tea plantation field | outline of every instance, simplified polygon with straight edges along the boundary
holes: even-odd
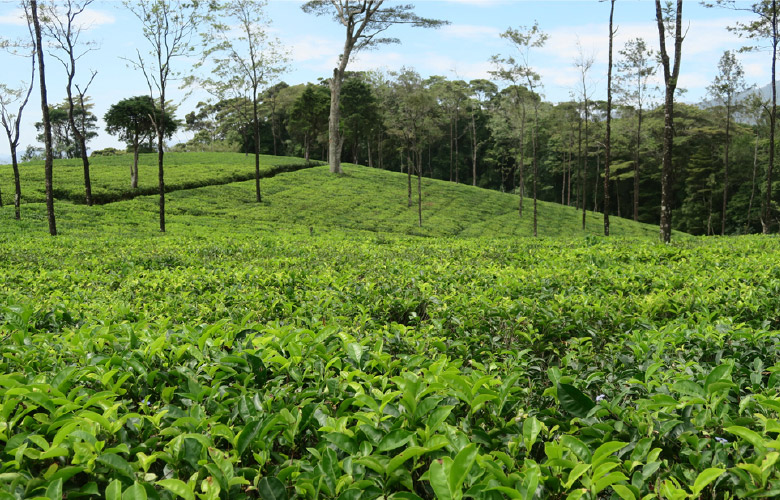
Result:
[[[405,177],[351,166],[346,177],[335,179],[317,167],[264,179],[265,203],[251,204],[252,182],[172,192],[169,234],[155,233],[153,196],[91,208],[59,202],[61,236],[47,237],[41,205],[25,204],[21,223],[12,221],[12,206],[0,212],[0,498],[218,499],[255,498],[430,499],[765,498],[780,495],[780,363],[778,359],[780,320],[780,242],[776,237],[677,238],[669,247],[656,243],[655,229],[619,220],[617,238],[585,236],[575,228],[576,210],[543,205],[541,224],[558,238],[520,238],[528,219],[513,227],[499,210],[515,198],[485,191],[430,182],[429,224],[417,230],[403,198]]]

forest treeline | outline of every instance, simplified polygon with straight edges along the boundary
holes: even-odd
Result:
[[[439,76],[424,78],[411,69],[395,73],[348,73],[341,94],[342,161],[362,164],[387,170],[414,173],[420,165],[424,176],[508,192],[529,194],[532,154],[530,110],[538,96],[521,86],[500,88],[488,80],[454,80]],[[768,150],[768,125],[761,100],[752,94],[739,102],[731,121],[730,174],[724,219],[723,202],[726,106],[676,104],[672,210],[674,229],[699,234],[741,234],[761,231],[760,212]],[[605,101],[589,101],[586,110],[582,101],[555,103],[542,101],[539,107],[538,145],[539,199],[581,208],[584,200],[587,211],[601,211],[603,201]],[[638,107],[618,104],[613,112],[610,190],[612,215],[655,224],[659,223],[664,109],[656,103],[644,111],[642,129],[637,137]],[[293,156],[327,161],[329,97],[328,81],[302,85],[276,84],[264,92],[259,149],[262,154]],[[190,141],[172,146],[175,151],[227,151],[254,152],[254,136],[246,108],[252,105],[246,100],[230,100],[198,104],[196,109],[185,114],[180,126],[194,133]],[[521,124],[524,105],[527,124]],[[524,139],[516,132],[523,128]]]

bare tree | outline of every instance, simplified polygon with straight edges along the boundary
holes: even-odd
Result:
[[[86,202],[89,207],[93,204],[91,189],[90,166],[86,146],[87,130],[78,126],[75,118],[76,98],[81,112],[85,112],[85,95],[96,75],[97,71],[92,71],[89,79],[83,88],[73,82],[76,77],[77,63],[84,55],[95,49],[96,44],[90,41],[82,42],[81,37],[86,27],[78,22],[78,18],[94,0],[64,0],[64,4],[61,8],[57,3],[46,4],[43,10],[45,16],[43,26],[44,32],[51,41],[53,49],[50,54],[62,64],[67,76],[66,93],[66,99],[68,106],[68,118],[69,124],[80,150],[82,159]],[[76,97],[73,91],[74,85],[76,89]]]
[[[218,10],[229,22],[216,18],[211,24],[211,30],[203,35],[206,48],[203,53],[204,63],[207,59],[214,65],[208,68],[212,76],[198,80],[205,88],[222,100],[231,99],[239,103],[245,99],[252,104],[250,116],[253,127],[254,142],[256,199],[258,203],[262,201],[260,185],[260,122],[259,109],[261,102],[261,91],[280,73],[285,69],[286,54],[282,51],[279,40],[268,38],[268,22],[263,11],[266,2],[251,0],[231,0],[217,6]]]
[[[444,21],[420,17],[412,11],[414,6],[409,4],[390,7],[383,6],[385,0],[309,0],[302,7],[304,12],[319,15],[329,15],[347,30],[343,50],[339,57],[339,64],[333,71],[333,76],[330,81],[331,101],[329,120],[329,143],[328,156],[331,173],[343,173],[340,165],[343,140],[339,130],[340,107],[340,94],[347,64],[354,53],[386,43],[400,43],[397,38],[380,37],[380,35],[394,25],[405,24],[417,27],[438,27],[445,23]]]
[[[714,97],[717,102],[725,108],[726,115],[725,126],[724,165],[723,192],[721,226],[721,235],[725,235],[729,179],[729,150],[731,139],[730,124],[736,103],[737,96],[747,89],[744,79],[744,71],[735,54],[730,51],[725,51],[718,64],[719,72],[708,89],[709,94]]]
[[[541,102],[541,97],[536,91],[541,85],[540,75],[530,66],[530,49],[542,47],[547,39],[547,34],[539,30],[538,23],[528,27],[521,27],[517,29],[509,28],[501,34],[502,38],[509,40],[518,52],[520,59],[514,71],[524,79],[525,85],[531,94],[534,108],[534,118],[531,142],[533,178],[533,236],[537,237],[538,219],[537,195],[538,173],[537,143],[538,129],[538,113]]]
[[[587,175],[589,147],[589,135],[590,87],[587,80],[588,74],[594,63],[594,55],[586,56],[578,40],[578,47],[579,51],[578,56],[574,63],[580,74],[580,95],[582,108],[580,120],[580,124],[584,123],[585,147],[585,154],[583,155],[581,149],[578,153],[580,157],[580,163],[583,163],[580,169],[580,186],[582,217],[582,229],[584,230],[586,226],[587,182]],[[580,128],[580,135],[582,131]]]
[[[135,59],[127,61],[133,66],[142,71],[146,80],[150,94],[153,99],[157,96],[159,103],[159,113],[155,118],[158,153],[159,219],[160,232],[165,232],[164,144],[165,128],[164,123],[166,111],[166,92],[169,81],[180,75],[172,70],[172,62],[191,53],[192,46],[190,42],[202,17],[198,2],[190,3],[179,0],[154,0],[149,2],[141,0],[133,4],[126,0],[124,5],[139,19],[143,27],[143,35],[151,47],[150,51],[145,55],[137,50]]]
[[[57,236],[56,220],[54,211],[53,188],[53,164],[51,123],[49,113],[45,72],[44,54],[43,53],[41,24],[39,18],[39,8],[37,0],[30,0],[29,3],[23,3],[28,23],[32,22],[33,28],[31,32],[34,36],[34,42],[37,54],[38,62],[39,83],[41,96],[42,119],[44,130],[45,164],[45,186],[48,223],[50,235]]]
[[[20,205],[21,199],[21,186],[17,152],[18,148],[22,115],[33,89],[35,77],[36,55],[35,46],[32,42],[34,34],[31,28],[31,41],[27,43],[20,43],[16,46],[25,46],[31,50],[24,56],[30,58],[31,68],[31,74],[29,84],[23,84],[18,88],[12,88],[0,83],[0,121],[5,129],[11,154],[15,190],[14,199],[15,219],[20,221],[21,215]],[[15,113],[10,109],[17,104]],[[0,207],[2,202],[0,197]]]
[[[633,107],[636,111],[637,121],[634,150],[633,203],[633,220],[638,222],[640,163],[640,154],[644,105],[648,101],[649,91],[648,84],[650,78],[655,72],[657,66],[655,62],[655,55],[653,51],[647,48],[645,41],[639,37],[628,41],[619,53],[624,59],[617,63],[618,74],[616,80],[616,88],[623,103]]]
[[[610,0],[610,6],[609,29],[609,45],[608,68],[607,91],[607,106],[606,129],[605,154],[604,191],[604,204],[603,208],[604,226],[604,232],[605,236],[609,236],[610,230],[609,216],[610,204],[609,188],[610,168],[611,140],[611,125],[612,103],[612,79],[613,57],[613,40],[615,32],[613,29],[613,21],[615,0]]]
[[[682,12],[683,0],[677,0],[676,11],[672,12],[670,3],[665,10],[661,4],[661,0],[655,0],[656,18],[659,36],[661,62],[664,71],[665,93],[664,117],[663,153],[660,231],[661,240],[665,243],[669,243],[671,239],[672,221],[671,207],[672,152],[674,131],[673,127],[674,95],[677,85],[680,66],[682,44],[684,37],[682,31]],[[673,33],[674,41],[674,61],[670,63],[670,58],[666,46],[666,36],[673,23],[674,29]]]

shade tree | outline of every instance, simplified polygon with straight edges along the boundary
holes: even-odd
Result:
[[[155,104],[154,99],[148,95],[142,95],[123,99],[112,105],[104,116],[107,132],[118,137],[121,141],[126,142],[133,153],[133,163],[130,168],[130,183],[132,189],[136,189],[138,185],[138,160],[142,142],[147,141],[151,143],[156,133],[156,126],[159,121],[163,123],[164,136],[169,139],[178,128],[178,122],[168,114],[160,120],[156,116],[161,112]]]
[[[396,38],[382,36],[384,32],[395,25],[404,25],[433,28],[443,25],[445,21],[421,17],[414,12],[414,6],[410,4],[400,4],[390,5],[383,0],[310,0],[302,5],[302,11],[320,16],[328,16],[346,29],[346,35],[342,51],[329,83],[331,93],[329,119],[329,141],[328,160],[331,173],[342,173],[341,164],[341,154],[344,138],[340,131],[341,91],[347,66],[354,54],[384,44],[401,42]]]

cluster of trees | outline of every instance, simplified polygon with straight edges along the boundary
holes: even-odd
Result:
[[[386,6],[383,0],[312,0],[302,5],[305,12],[330,16],[346,28],[345,47],[331,78],[294,86],[276,82],[285,69],[285,56],[277,41],[269,38],[262,3],[246,0],[201,3],[171,0],[125,3],[139,21],[150,50],[129,62],[146,76],[149,93],[116,102],[105,116],[107,131],[120,137],[136,155],[129,181],[136,188],[138,151],[157,149],[160,192],[160,229],[164,232],[164,142],[179,125],[194,133],[191,141],[173,147],[180,150],[240,151],[256,155],[256,199],[260,203],[259,154],[292,155],[328,161],[332,172],[340,173],[342,160],[407,173],[409,207],[413,204],[412,176],[417,176],[417,211],[422,225],[421,177],[426,176],[519,194],[518,215],[523,217],[523,196],[533,196],[534,236],[536,232],[536,200],[546,200],[576,207],[585,215],[588,210],[604,212],[604,232],[609,235],[609,214],[660,225],[662,240],[669,241],[672,227],[696,234],[733,234],[768,230],[777,220],[772,194],[776,105],[774,86],[771,102],[749,94],[735,53],[724,53],[706,106],[674,103],[683,41],[682,1],[655,4],[660,50],[654,51],[650,42],[635,38],[619,49],[613,66],[614,0],[610,1],[609,58],[606,101],[593,100],[593,60],[582,54],[575,64],[582,78],[570,102],[545,102],[542,81],[531,65],[534,53],[548,39],[538,25],[509,29],[502,34],[512,52],[492,56],[493,78],[467,81],[436,76],[423,78],[411,67],[392,73],[347,71],[350,56],[374,45],[398,41],[382,36],[394,23],[437,28],[443,21],[418,17],[411,6]],[[82,40],[77,18],[94,0],[67,0],[61,5],[22,0],[30,21],[30,40],[13,45],[18,52],[28,52],[34,76],[37,62],[42,98],[42,120],[39,124],[49,186],[52,157],[83,157],[86,202],[91,205],[87,143],[97,132],[87,90],[97,73],[77,74],[76,63],[93,45]],[[33,87],[32,78],[27,89],[0,88],[0,104],[17,174],[17,218],[19,213],[17,156],[19,119]],[[169,80],[178,76],[207,90],[213,98],[200,103],[179,124],[165,95]],[[745,8],[755,15],[756,22],[733,27],[759,43],[768,39],[777,50],[777,0],[761,0]],[[66,69],[66,101],[52,106],[46,102],[44,47]],[[196,34],[201,38],[203,59],[194,73],[177,74],[176,61],[196,46]],[[653,88],[649,83],[656,72],[663,77],[664,89]],[[743,8],[733,2],[717,0],[720,7]],[[50,229],[56,234],[51,200]]]

